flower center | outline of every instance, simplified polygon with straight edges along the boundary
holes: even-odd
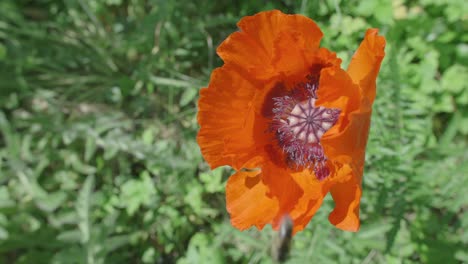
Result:
[[[324,107],[315,107],[315,99],[310,97],[307,101],[301,102],[295,105],[293,109],[289,114],[287,121],[291,130],[295,137],[305,143],[315,143],[319,142],[324,133],[332,127],[337,120],[340,112],[338,109],[328,109]]]
[[[325,132],[329,130],[337,121],[341,111],[340,109],[321,107],[316,107],[315,104],[317,98],[316,93],[318,82],[302,84],[294,88],[290,94],[282,97],[273,98],[274,102],[274,107],[273,112],[274,116],[271,125],[272,130],[274,131],[279,145],[283,150],[287,157],[287,161],[290,167],[301,168],[313,168],[316,177],[320,180],[324,179],[331,173],[326,165],[327,158],[324,154],[320,141]],[[317,79],[308,79],[312,81]]]

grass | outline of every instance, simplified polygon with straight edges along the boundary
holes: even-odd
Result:
[[[361,214],[362,226],[358,233],[344,233],[328,223],[327,216],[334,205],[329,196],[305,231],[295,236],[289,263],[467,263],[468,223],[466,187],[468,183],[468,91],[466,6],[462,0],[432,1],[370,1],[295,1],[217,2],[205,0],[195,2],[130,0],[92,0],[42,1],[8,0],[0,2],[0,263],[270,263],[271,226],[260,232],[254,229],[242,233],[230,226],[224,198],[224,185],[231,172],[227,167],[210,171],[203,161],[195,140],[197,130],[196,105],[199,89],[208,83],[210,72],[222,64],[214,50],[227,35],[237,30],[235,24],[240,17],[275,8],[286,12],[303,14],[315,19],[325,33],[322,45],[338,53],[346,66],[368,27],[377,27],[387,38],[387,55],[382,66],[367,153]]]

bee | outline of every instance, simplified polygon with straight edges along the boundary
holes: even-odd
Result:
[[[289,215],[284,215],[281,220],[280,224],[280,228],[278,233],[275,238],[272,247],[272,253],[273,259],[279,263],[285,262],[288,257],[292,240],[293,228],[293,221]]]

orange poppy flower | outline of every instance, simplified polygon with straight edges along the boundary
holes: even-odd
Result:
[[[320,206],[325,195],[330,191],[336,206],[329,216],[329,221],[340,229],[354,231],[359,229],[359,208],[364,159],[373,102],[376,94],[376,79],[384,54],[385,38],[377,35],[378,29],[368,29],[363,41],[353,57],[347,71],[340,68],[341,60],[332,52],[319,46],[323,34],[313,20],[301,15],[287,15],[274,10],[242,18],[238,24],[240,31],[233,33],[218,47],[217,52],[224,62],[223,66],[213,71],[209,85],[200,92],[198,119],[200,127],[197,140],[204,158],[213,169],[226,164],[237,170],[228,180],[226,188],[227,209],[231,217],[231,224],[241,230],[254,226],[260,229],[270,222],[276,230],[283,216],[288,215],[293,219],[295,233],[304,228]]]

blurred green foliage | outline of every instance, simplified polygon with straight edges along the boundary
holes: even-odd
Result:
[[[216,46],[229,34],[233,32],[240,17],[275,8],[291,13],[301,13],[317,21],[326,35],[321,45],[337,52],[346,66],[368,27],[378,27],[388,40],[387,53],[380,75],[368,150],[361,209],[362,227],[358,233],[343,232],[328,224],[327,217],[334,203],[329,197],[307,228],[295,236],[289,263],[468,263],[468,195],[468,39],[467,6],[464,0],[392,0],[251,1],[81,0],[5,0],[0,2],[0,263],[270,263],[269,251],[272,232],[269,226],[262,233],[254,229],[241,233],[230,226],[224,199],[224,183],[231,172],[226,167],[210,171],[202,159],[196,141],[196,104],[199,88],[207,84],[211,70],[222,63],[215,53]]]

